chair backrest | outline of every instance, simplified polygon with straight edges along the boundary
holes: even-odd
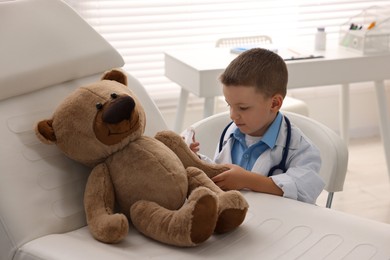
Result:
[[[220,48],[227,47],[233,47],[249,45],[250,46],[267,44],[271,44],[272,42],[272,38],[266,35],[258,35],[256,36],[248,36],[236,37],[224,38],[218,39],[216,43],[216,47],[222,47]]]
[[[122,58],[116,50],[65,3],[59,0],[21,0],[0,2],[0,33],[1,37],[0,60],[0,157],[0,259],[12,259],[16,249],[35,238],[54,233],[61,233],[76,229],[86,224],[83,205],[83,194],[89,170],[65,157],[55,146],[41,144],[35,136],[33,129],[35,123],[40,119],[49,118],[58,104],[71,92],[79,86],[99,80],[103,72],[112,68],[122,67],[124,63]],[[146,129],[147,134],[153,135],[156,131],[168,128],[159,111],[141,84],[134,78],[128,75],[129,86],[137,95],[143,103],[148,121]]]
[[[333,192],[342,191],[347,170],[348,158],[348,151],[347,146],[343,140],[331,129],[317,121],[305,116],[290,112],[283,111],[283,114],[287,116],[293,124],[300,128],[303,132],[320,150],[322,161],[320,175],[326,183],[325,190],[329,192]],[[226,125],[231,121],[228,112],[224,112],[209,117],[199,121],[192,125],[195,131],[196,138],[200,143],[200,153],[206,155],[210,158],[213,158],[222,132]]]

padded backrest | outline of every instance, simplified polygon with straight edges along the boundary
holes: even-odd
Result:
[[[15,249],[35,238],[54,233],[61,233],[76,229],[86,224],[83,206],[83,194],[86,180],[90,170],[66,158],[55,146],[45,145],[39,142],[32,129],[37,121],[51,116],[56,106],[71,92],[79,86],[99,80],[103,72],[112,68],[122,67],[124,63],[119,53],[68,6],[59,0],[19,0],[0,2],[0,68],[0,162],[0,259],[12,259]],[[156,131],[168,128],[156,106],[140,83],[129,75],[128,80],[129,86],[143,103],[147,117],[146,133],[153,136]]]
[[[342,191],[347,170],[348,158],[348,151],[347,146],[343,140],[332,130],[326,126],[308,117],[297,114],[291,112],[283,111],[283,114],[287,116],[293,124],[302,130],[304,134],[316,144],[320,151],[322,160],[320,175],[326,183],[325,190],[331,192]],[[209,158],[213,158],[222,132],[226,125],[231,121],[228,112],[224,112],[211,116],[192,125],[195,131],[196,138],[200,143],[200,153],[207,155]]]
[[[35,122],[43,118],[49,118],[57,103],[80,83],[84,80],[75,80],[0,101],[0,211],[1,224],[0,229],[1,242],[0,249],[2,259],[4,253],[12,254],[14,249],[35,238],[52,233],[62,233],[85,225],[85,220],[82,202],[82,196],[86,179],[89,170],[63,156],[56,147],[42,144],[37,140],[33,130]]]

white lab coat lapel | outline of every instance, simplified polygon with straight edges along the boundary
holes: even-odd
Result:
[[[282,157],[283,150],[285,146],[287,135],[287,123],[283,119],[279,134],[274,149],[269,149],[262,153],[253,166],[252,171],[263,175],[267,175],[270,169],[275,165],[279,164]],[[217,149],[214,161],[219,164],[228,163],[232,163],[231,158],[231,151],[233,139],[229,137],[234,131],[237,127],[233,123],[225,133],[224,141],[226,143],[219,154],[218,147]],[[292,126],[292,137],[290,141],[290,150],[298,149],[297,148],[301,139],[293,137],[295,136],[294,126]],[[291,157],[290,151],[287,158],[287,167]],[[275,174],[279,173],[277,170]]]

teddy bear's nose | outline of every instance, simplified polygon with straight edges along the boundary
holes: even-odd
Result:
[[[123,97],[118,96],[117,98],[113,99],[106,109],[105,110],[102,115],[103,122],[111,124],[115,124],[121,122],[121,121],[130,119],[132,112],[133,111],[135,106],[135,102],[133,98],[129,96],[121,96]]]

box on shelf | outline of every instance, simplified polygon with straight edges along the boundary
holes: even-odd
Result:
[[[358,51],[364,54],[374,54],[390,52],[390,7],[378,6],[373,6],[363,10],[359,15],[350,17],[347,22],[341,25],[340,30],[340,40],[339,44],[349,49]]]

